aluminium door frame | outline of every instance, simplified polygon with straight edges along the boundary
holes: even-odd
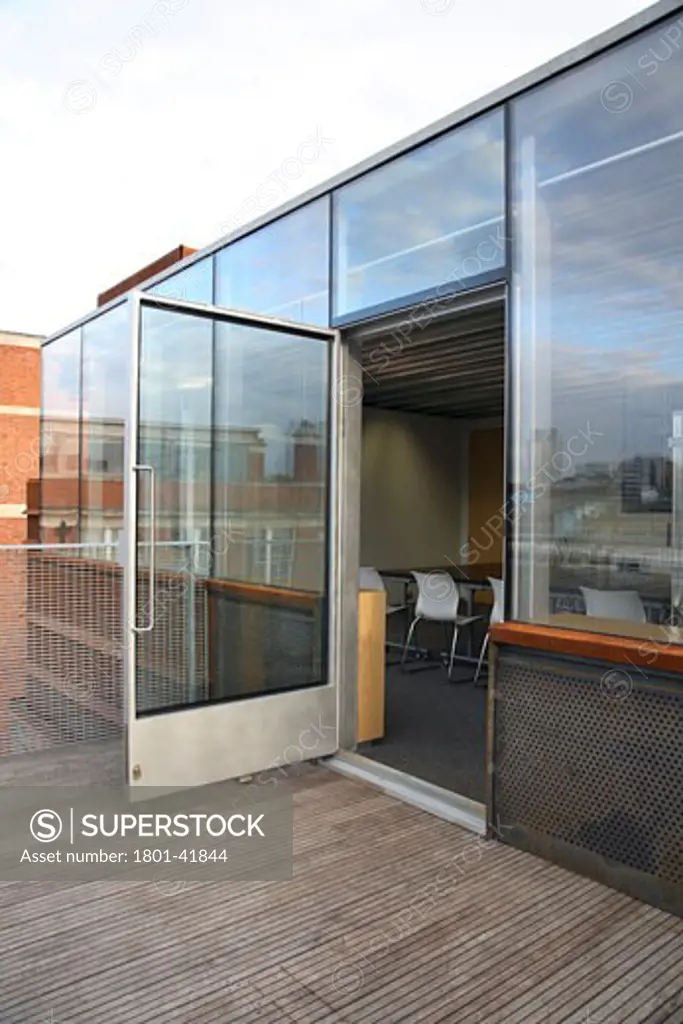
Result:
[[[328,385],[329,432],[330,436],[327,516],[327,595],[328,603],[327,684],[303,688],[311,692],[333,688],[336,695],[336,748],[353,745],[355,737],[357,655],[357,574],[359,538],[360,478],[360,405],[344,401],[343,383],[357,372],[354,360],[338,329],[298,323],[202,303],[155,295],[136,290],[128,296],[131,355],[129,378],[129,405],[125,428],[123,621],[124,637],[124,721],[126,728],[126,778],[129,785],[144,783],[132,754],[132,736],[138,717],[136,713],[136,640],[138,471],[133,468],[137,463],[139,422],[140,356],[142,310],[145,306],[253,328],[261,327],[298,337],[318,338],[333,345]],[[188,713],[191,709],[158,713],[172,715]],[[348,421],[356,422],[356,429],[348,430]],[[246,703],[238,701],[227,706]]]
[[[364,343],[389,335],[403,324],[412,331],[432,322],[448,322],[471,310],[491,306],[501,306],[504,311],[503,339],[504,351],[504,405],[502,419],[504,455],[503,466],[503,493],[506,510],[512,491],[509,465],[512,425],[509,343],[511,296],[511,285],[506,276],[501,276],[496,282],[463,290],[440,299],[426,300],[416,306],[402,307],[380,316],[373,316],[356,324],[340,327],[344,351],[344,372],[354,381],[363,379],[362,352]],[[345,663],[354,681],[354,688],[346,687],[340,713],[340,751],[354,751],[357,747],[357,653],[358,636],[357,603],[358,569],[360,562],[360,485],[362,466],[362,385],[358,404],[344,409],[346,467],[343,474],[347,520],[343,527],[346,549],[345,580],[347,593],[343,606]],[[508,519],[504,516],[502,546],[502,562],[507,594],[510,589],[510,534]],[[489,732],[484,772],[489,772],[489,751],[492,747],[493,735]],[[487,730],[491,729],[492,719],[488,708],[485,713]],[[484,803],[490,807],[488,791]],[[376,763],[366,758],[369,768]]]

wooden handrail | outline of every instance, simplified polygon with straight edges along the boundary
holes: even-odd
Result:
[[[208,590],[219,591],[255,603],[284,605],[297,607],[314,608],[321,602],[322,595],[312,592],[260,584],[250,584],[245,582],[221,579],[210,578],[205,581]]]
[[[683,672],[683,644],[666,640],[665,628],[654,624],[644,626],[642,637],[627,637],[589,631],[515,622],[506,622],[491,626],[490,638],[496,644],[513,646],[575,657],[629,665],[659,671]]]

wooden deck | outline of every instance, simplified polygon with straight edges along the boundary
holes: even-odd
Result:
[[[390,1024],[446,1021],[494,1024],[683,1023],[683,922],[533,857],[495,842],[482,843],[473,835],[321,767],[303,767],[278,783],[293,790],[296,804],[295,879],[285,883],[188,883],[181,891],[165,892],[152,884],[94,883],[61,889],[54,885],[17,883],[0,885],[0,1021],[4,1024],[130,1024],[340,1022]]]

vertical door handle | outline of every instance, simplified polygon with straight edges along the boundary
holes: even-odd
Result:
[[[150,488],[149,510],[150,514],[150,546],[149,569],[150,578],[148,604],[149,610],[148,621],[146,625],[140,626],[134,621],[132,625],[133,631],[137,633],[147,633],[153,630],[155,623],[156,570],[156,494],[155,471],[153,466],[149,465],[135,464],[132,471],[139,474],[145,473],[149,474]],[[137,619],[137,600],[135,617]]]

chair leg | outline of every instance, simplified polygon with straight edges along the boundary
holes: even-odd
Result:
[[[480,673],[484,658],[487,648],[489,639],[489,635],[488,630],[483,641],[480,653],[474,678],[474,683],[476,684]]]
[[[401,658],[401,665],[403,665],[405,661],[408,649],[416,626],[418,621],[419,621],[418,617],[415,617],[412,622],[409,629],[403,650]]]
[[[448,672],[448,677],[449,681],[451,680],[453,663],[454,661],[457,641],[458,635],[458,628],[457,624],[454,624],[453,635],[450,656]]]
[[[402,628],[402,639],[401,641],[402,645],[406,643],[406,640],[409,627],[408,623],[410,622],[410,609],[407,605],[403,612],[399,613],[403,621]]]

